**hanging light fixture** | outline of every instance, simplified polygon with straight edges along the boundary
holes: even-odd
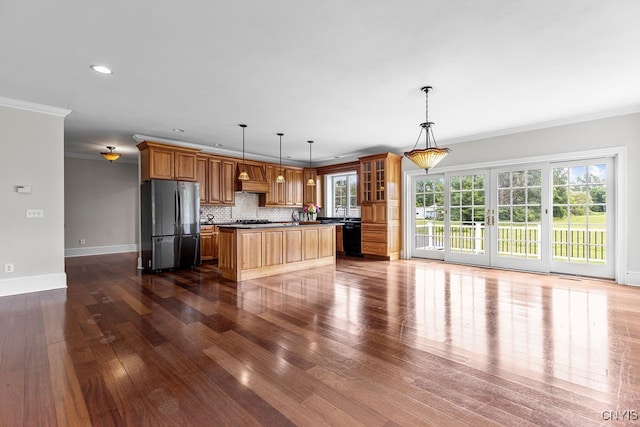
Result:
[[[314,141],[310,140],[308,141],[307,141],[309,145],[309,168],[312,168],[312,157],[311,153],[312,145]],[[306,185],[309,186],[315,186],[316,184],[315,180],[311,177],[310,177],[307,182]]]
[[[276,179],[276,183],[285,183],[285,179],[282,173],[282,139],[283,133],[277,133],[280,139],[280,164],[279,173]]]
[[[121,157],[121,154],[112,152],[116,148],[112,146],[108,146],[106,147],[109,151],[100,153],[103,157],[111,163]]]
[[[425,122],[421,124],[421,130],[415,145],[412,151],[406,152],[403,154],[413,162],[428,173],[428,170],[436,165],[450,152],[450,148],[439,148],[436,143],[432,130],[433,122],[429,122],[428,117],[428,94],[432,87],[430,86],[421,87],[421,91],[425,92],[426,100],[426,109]],[[425,149],[415,149],[423,132],[425,133]]]
[[[242,163],[242,169],[238,177],[238,180],[249,180],[249,176],[245,168],[245,128],[248,126],[245,124],[239,124],[239,125],[242,129],[242,152],[243,156]]]

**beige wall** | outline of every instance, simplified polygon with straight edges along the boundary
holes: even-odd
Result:
[[[0,296],[63,287],[67,286],[64,265],[64,164],[63,155],[64,117],[67,113],[62,111],[53,114],[22,109],[0,106],[0,145],[2,149],[0,162]],[[43,218],[26,219],[26,209],[43,209]],[[21,194],[16,192],[17,185],[31,185],[31,194]],[[14,264],[14,273],[4,273],[6,263]]]
[[[103,159],[91,160],[66,157],[64,161],[65,169],[65,254],[69,256],[100,254],[117,252],[136,251],[138,236],[138,199],[138,165],[118,161],[111,163]],[[85,245],[80,244],[80,239],[84,239]]]

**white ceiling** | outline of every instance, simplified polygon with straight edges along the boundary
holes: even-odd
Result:
[[[440,146],[477,136],[585,118],[640,110],[640,0],[330,0],[320,1],[294,0],[174,1],[3,0],[0,4],[0,96],[73,110],[65,123],[65,152],[95,156],[107,145],[115,145],[125,158],[136,159],[134,133],[190,143],[237,153],[241,148],[241,131],[237,124],[246,122],[246,157],[278,158],[278,132],[283,132],[283,154],[295,161],[309,161],[308,140],[312,138],[314,163],[347,161],[358,155],[386,150],[402,152],[413,147],[425,115],[423,85],[435,87],[429,96],[429,119],[435,122],[434,132]],[[110,76],[98,75],[88,66],[103,63],[115,72]]]

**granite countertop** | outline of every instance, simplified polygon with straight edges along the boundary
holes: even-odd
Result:
[[[273,222],[275,223],[257,224],[243,224],[237,223],[219,224],[215,224],[220,227],[225,228],[250,229],[265,228],[294,227],[298,227],[315,226],[322,225],[324,226],[329,225],[342,225],[342,223],[335,223],[321,224],[317,222],[312,223],[298,222]]]

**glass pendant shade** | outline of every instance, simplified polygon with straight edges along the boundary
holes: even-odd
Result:
[[[249,176],[245,168],[245,128],[248,126],[245,124],[239,124],[239,125],[242,129],[242,152],[243,156],[242,165],[242,169],[238,177],[238,180],[245,181],[245,180],[249,180]]]
[[[277,135],[279,136],[280,140],[280,154],[279,158],[280,162],[279,174],[276,178],[276,183],[280,184],[285,183],[285,178],[282,174],[282,139],[283,133],[278,133]]]
[[[433,122],[429,122],[428,117],[428,94],[430,89],[433,89],[429,86],[426,86],[421,89],[426,94],[426,107],[425,122],[420,125],[422,129],[421,130],[413,150],[404,153],[405,157],[406,157],[428,173],[429,169],[437,165],[451,150],[448,148],[439,148],[436,143],[432,130]],[[416,149],[416,146],[420,140],[423,131],[425,134],[425,149]]]
[[[313,142],[311,139],[310,141],[306,141],[309,143],[309,167],[311,170],[312,166],[312,159],[311,150]],[[316,184],[314,179],[313,178],[309,178],[306,184],[308,186],[315,186]]]
[[[101,154],[104,158],[110,162],[112,162],[120,158],[122,154],[112,152],[116,148],[112,146],[108,146],[106,148],[110,151],[106,152],[101,152]]]
[[[450,149],[448,148],[443,148],[432,147],[424,149],[415,149],[409,152],[405,152],[404,155],[422,169],[427,170],[435,166],[449,153]]]

